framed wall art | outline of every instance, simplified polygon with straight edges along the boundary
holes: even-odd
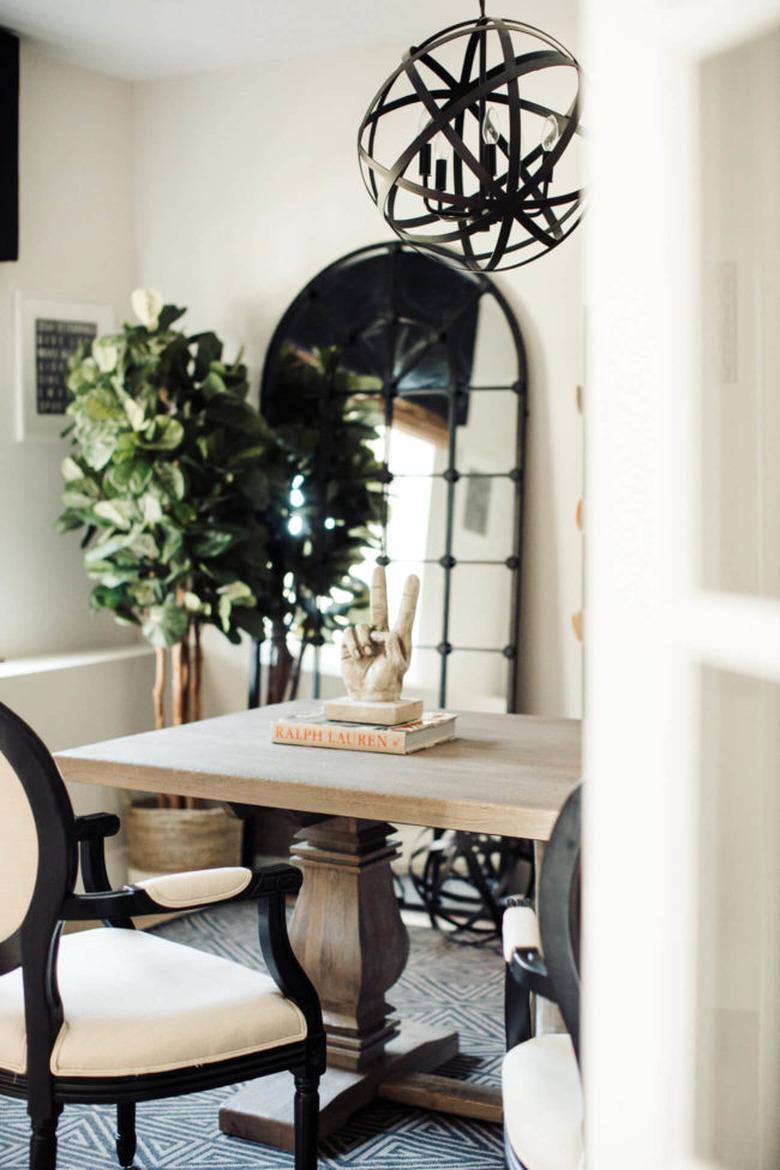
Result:
[[[68,401],[66,380],[70,355],[82,344],[90,345],[94,338],[114,330],[114,307],[105,304],[42,298],[17,291],[15,298],[16,350],[16,424],[15,433],[17,441],[57,441],[66,424],[65,413]]]

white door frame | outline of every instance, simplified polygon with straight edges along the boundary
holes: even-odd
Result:
[[[698,677],[701,662],[780,680],[780,603],[705,593],[698,588],[699,479],[698,404],[698,65],[701,59],[780,21],[780,0],[584,0],[586,69],[590,80],[585,120],[589,129],[592,206],[587,222],[586,295],[589,331],[586,431],[587,503],[586,602],[584,1038],[588,1165],[593,1170],[666,1170],[692,1159],[696,1072],[694,1040],[697,947]]]

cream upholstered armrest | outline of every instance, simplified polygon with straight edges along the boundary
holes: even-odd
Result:
[[[511,963],[514,952],[518,949],[529,950],[541,950],[539,926],[536,913],[531,906],[511,905],[505,910],[502,926],[504,959],[506,963]]]
[[[234,898],[246,891],[253,877],[253,871],[245,867],[223,867],[213,869],[167,874],[138,881],[128,888],[135,890],[141,890],[159,906],[168,909],[180,909],[210,904]]]
[[[302,884],[301,870],[286,864],[275,864],[251,870],[242,866],[177,874],[169,874],[144,880],[135,885],[117,889],[69,895],[63,903],[61,916],[64,921],[80,921],[102,919],[108,923],[119,924],[137,916],[152,914],[162,910],[194,908],[219,902],[252,899],[271,899],[297,894]]]
[[[511,1049],[529,1039],[533,1032],[531,992],[550,1000],[552,992],[541,946],[540,930],[536,911],[528,904],[514,904],[510,903],[505,910],[502,923],[503,953],[506,965],[505,1018],[507,1049]]]

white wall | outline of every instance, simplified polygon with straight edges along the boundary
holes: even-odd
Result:
[[[91,614],[78,535],[58,536],[54,531],[62,487],[58,468],[67,443],[14,442],[14,290],[50,297],[113,304],[119,321],[125,314],[133,279],[133,240],[130,173],[131,89],[127,84],[51,60],[23,47],[21,58],[20,128],[20,262],[0,264],[0,525],[2,556],[0,575],[0,657],[9,658],[127,642],[136,636],[116,626],[108,616]]]
[[[278,318],[299,289],[326,264],[351,249],[389,237],[389,232],[364,190],[358,171],[355,143],[357,127],[368,101],[399,59],[400,45],[325,58],[240,67],[134,87],[134,170],[138,282],[161,288],[165,296],[190,307],[189,327],[217,329],[232,350],[245,343],[255,385],[265,348]],[[497,278],[520,320],[529,352],[531,384],[524,609],[521,633],[523,663],[522,710],[579,715],[581,700],[579,647],[571,634],[570,615],[580,607],[581,541],[574,524],[574,511],[581,489],[581,421],[575,410],[575,387],[582,379],[583,324],[579,238],[575,236],[541,262]],[[247,653],[229,648],[211,657],[211,671],[220,673],[211,694],[244,695]],[[574,19],[569,26],[549,28],[577,53]],[[544,27],[544,6],[538,2],[539,21]]]
[[[129,290],[139,283],[155,284],[174,300],[190,306],[189,325],[218,329],[232,348],[245,343],[255,383],[268,339],[280,314],[302,285],[335,256],[389,234],[360,181],[355,154],[355,130],[368,99],[397,60],[399,45],[336,57],[235,68],[181,79],[130,86],[23,50],[21,110],[21,262],[0,265],[0,510],[4,554],[0,585],[0,656],[13,657],[124,643],[135,636],[90,611],[77,536],[58,537],[52,530],[61,488],[58,467],[62,452],[56,444],[16,444],[13,439],[13,290],[113,303],[118,321],[126,316]],[[497,277],[521,322],[529,354],[531,386],[523,619],[520,634],[522,662],[521,706],[524,710],[577,714],[580,708],[580,650],[570,630],[570,614],[580,606],[581,542],[572,519],[581,484],[581,423],[574,406],[575,385],[582,380],[582,300],[580,284],[580,242],[576,234],[557,251],[524,269]],[[206,710],[215,711],[244,701],[247,654],[213,640]],[[577,33],[573,21],[549,28],[577,52]]]
[[[0,658],[22,660],[0,665],[0,699],[28,720],[53,750],[150,727],[153,660],[144,647],[136,646],[141,655],[128,657],[122,647],[139,642],[136,633],[117,627],[108,615],[91,613],[78,534],[58,535],[54,530],[62,487],[59,468],[67,443],[14,442],[14,290],[46,297],[113,304],[118,321],[125,315],[133,282],[133,249],[131,163],[131,86],[51,60],[23,46],[21,57],[20,130],[20,261],[0,265]],[[78,813],[117,807],[118,793],[73,785],[70,790]],[[124,878],[123,842],[111,841],[108,854],[115,878]],[[112,646],[113,650],[91,658],[62,652]],[[34,656],[54,656],[44,663]]]
[[[24,671],[17,673],[17,664],[0,664],[0,699],[29,723],[53,752],[84,744],[149,729],[152,723],[151,686],[154,668],[153,650],[143,645],[88,655],[56,656],[50,659],[26,660]],[[117,789],[70,783],[68,789],[77,815],[100,811],[120,812],[123,798]],[[107,841],[107,857],[112,878],[119,883],[126,880],[126,850],[123,836]]]

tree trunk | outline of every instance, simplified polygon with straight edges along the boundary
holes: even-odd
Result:
[[[199,623],[193,622],[182,641],[171,648],[172,709],[172,724],[177,725],[200,719],[202,714],[201,692],[202,674],[202,653]],[[155,651],[156,668],[153,695],[156,728],[162,728],[166,725],[165,712],[166,663],[167,651],[158,647]],[[161,796],[157,799],[161,807],[196,807],[193,797]]]
[[[166,725],[165,700],[167,669],[167,651],[161,647],[155,647],[155,677],[153,693],[155,728],[160,729]],[[163,794],[158,794],[157,801],[160,807],[173,807],[173,798]]]
[[[180,725],[188,722],[187,701],[187,644],[184,640],[171,647],[173,724]]]
[[[155,647],[155,678],[153,694],[155,726],[159,730],[165,726],[165,695],[166,673],[166,650],[161,647]]]
[[[273,626],[272,641],[267,700],[268,704],[283,702],[287,696],[294,664],[294,660],[287,647],[287,628],[282,621],[276,621]]]
[[[202,662],[201,629],[199,621],[194,621],[191,626],[192,640],[190,651],[188,688],[188,712],[190,721],[199,721],[202,717],[201,687],[202,677]]]

